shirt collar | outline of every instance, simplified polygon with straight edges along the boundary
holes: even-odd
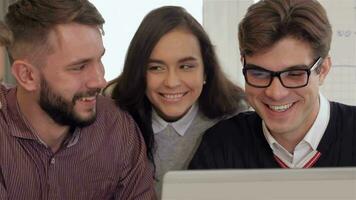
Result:
[[[319,96],[320,108],[316,119],[312,126],[307,133],[301,142],[305,142],[310,145],[310,147],[314,150],[316,150],[326,129],[329,122],[330,116],[330,105],[327,99],[320,93],[319,92]],[[281,146],[273,137],[270,133],[264,122],[265,121],[262,121],[263,133],[267,141],[272,149],[275,150],[275,145],[280,146]]]
[[[17,89],[16,87],[12,88],[11,88],[7,97],[9,115],[11,116],[12,120],[11,120],[14,125],[10,125],[9,127],[11,130],[11,135],[15,137],[26,139],[36,140],[38,141],[45,146],[48,147],[48,145],[40,138],[36,132],[25,118],[21,112],[18,103],[16,95]],[[71,136],[67,138],[68,139],[64,142],[64,146],[68,148],[74,145],[78,142],[80,135],[81,130],[77,127]]]
[[[6,95],[6,101],[8,105],[8,114],[10,119],[8,123],[9,123],[9,127],[11,135],[15,137],[20,137],[18,138],[37,140],[37,138],[32,127],[27,121],[22,114],[19,107],[16,95],[17,89],[16,87],[9,89],[8,95]]]
[[[320,93],[319,95],[320,103],[320,109],[317,117],[314,123],[304,138],[304,140],[310,144],[314,151],[315,150],[316,150],[326,129],[329,122],[330,116],[330,105],[327,99]]]
[[[153,108],[152,115],[152,124],[153,132],[156,134],[160,132],[165,129],[168,125],[171,125],[180,136],[184,136],[185,133],[191,124],[193,120],[197,114],[199,109],[199,106],[195,103],[183,117],[176,121],[171,123],[166,121],[158,115],[158,114]]]

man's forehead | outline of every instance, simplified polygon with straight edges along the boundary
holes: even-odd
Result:
[[[294,56],[286,55],[288,56],[281,55],[275,56],[277,55],[257,56],[259,55],[251,56],[247,56],[243,58],[243,62],[246,66],[253,65],[270,70],[274,71],[278,71],[283,70],[295,68],[304,68],[310,65],[317,59],[312,55],[305,54],[307,55],[302,55]]]
[[[59,47],[59,48],[63,47],[62,45],[72,41],[74,39],[78,39],[79,42],[80,38],[79,37],[84,34],[83,33],[87,35],[90,34],[87,30],[90,29],[97,29],[97,34],[98,32],[99,37],[101,37],[101,32],[99,27],[86,25],[73,22],[68,23],[64,24],[59,24],[53,27],[49,33],[49,37],[48,35],[49,40],[53,46],[54,47]]]
[[[61,24],[54,27],[50,32],[48,38],[48,43],[53,51],[53,54],[48,54],[48,59],[55,59],[57,63],[60,63],[64,66],[70,65],[71,63],[75,63],[79,60],[85,60],[96,59],[99,57],[101,57],[105,50],[103,44],[99,27],[94,26],[84,25],[72,22],[67,24]]]
[[[56,48],[60,48],[64,47],[62,45],[65,40],[67,34],[73,34],[70,30],[66,30],[69,29],[64,24],[60,24],[55,26],[54,26],[49,33],[48,37],[48,41],[52,47]]]

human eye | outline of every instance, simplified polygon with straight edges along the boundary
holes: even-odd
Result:
[[[71,72],[72,71],[79,71],[83,70],[86,66],[86,64],[79,64],[81,65],[77,65],[70,67]]]
[[[304,70],[292,70],[284,72],[286,74],[283,76],[291,77],[295,77],[295,78],[299,77],[303,77],[306,73],[306,71]]]
[[[249,76],[260,79],[265,79],[270,77],[270,73],[266,71],[258,69],[248,69],[247,72],[248,76]]]
[[[159,65],[149,65],[147,69],[149,71],[155,72],[159,72],[164,71],[164,67]]]
[[[194,68],[196,66],[192,64],[182,64],[180,67],[181,69],[186,70],[190,70]]]

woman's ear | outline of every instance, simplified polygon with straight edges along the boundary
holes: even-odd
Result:
[[[28,62],[21,60],[15,60],[11,67],[12,73],[16,80],[18,85],[19,85],[28,91],[33,91],[37,89],[38,89],[39,83],[39,75],[38,68],[37,68]]]

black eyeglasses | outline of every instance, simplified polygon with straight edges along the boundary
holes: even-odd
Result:
[[[243,63],[244,67],[243,69],[243,73],[246,83],[254,87],[261,88],[265,88],[270,86],[274,78],[274,77],[278,77],[282,85],[286,88],[299,88],[304,87],[308,84],[310,75],[312,71],[316,69],[323,61],[322,57],[319,57],[309,68],[305,69],[289,69],[277,72],[271,71],[255,65],[250,66],[245,62],[245,58],[243,58]]]

